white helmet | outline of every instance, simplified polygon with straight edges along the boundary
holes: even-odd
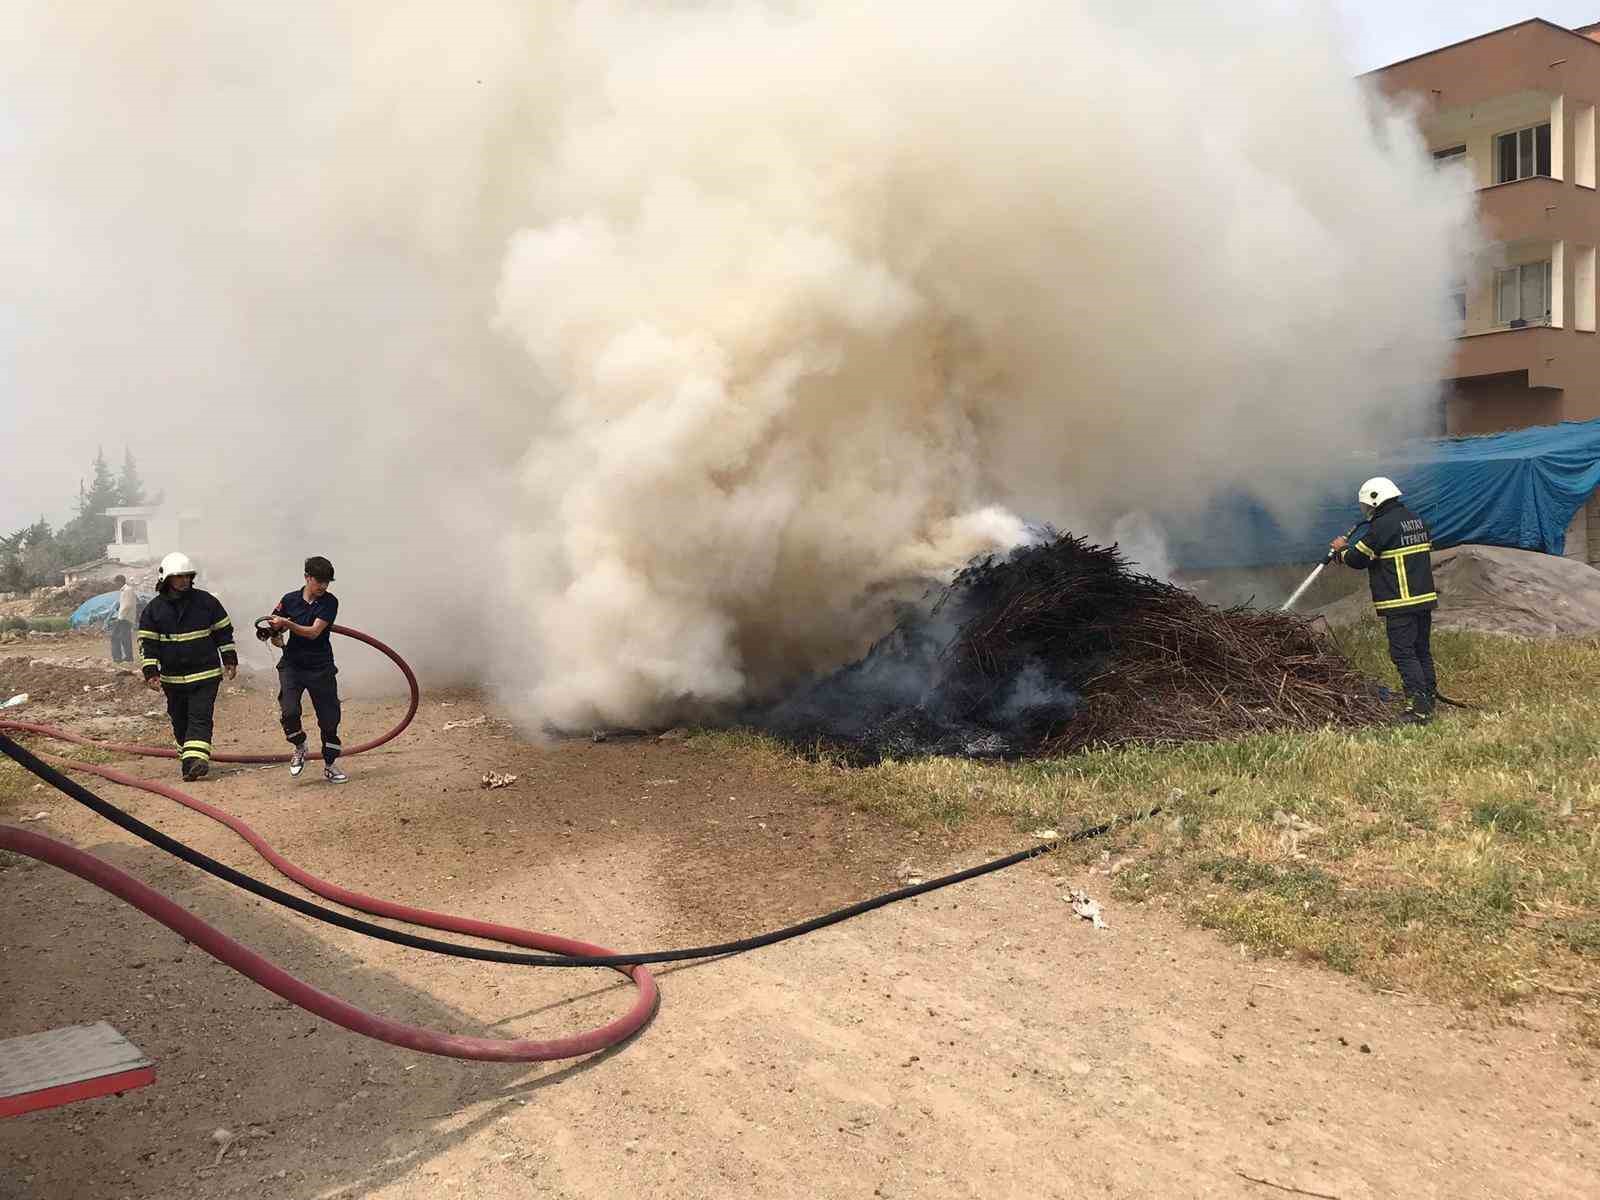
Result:
[[[193,576],[197,573],[194,564],[186,555],[180,552],[173,552],[165,556],[159,565],[158,572],[158,590],[170,576],[185,575]]]
[[[1358,503],[1363,510],[1369,512],[1390,500],[1399,498],[1402,494],[1401,489],[1388,477],[1374,477],[1361,484],[1358,490]]]

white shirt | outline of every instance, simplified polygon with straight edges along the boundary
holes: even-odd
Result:
[[[131,623],[136,621],[138,614],[138,597],[137,592],[131,582],[123,585],[119,592],[117,612],[117,619]]]

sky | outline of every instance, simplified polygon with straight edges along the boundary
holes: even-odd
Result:
[[[1371,70],[1531,18],[1538,17],[1569,28],[1600,21],[1600,0],[1335,0],[1350,32],[1354,62],[1359,71]]]
[[[103,447],[108,459],[119,464],[126,446],[141,463],[147,484],[160,488],[163,471],[175,465],[163,461],[163,447],[151,443],[150,423],[138,412],[145,403],[159,406],[179,400],[171,396],[129,396],[122,409],[127,419],[99,424],[62,420],[46,442],[21,423],[21,398],[8,393],[7,349],[14,346],[5,312],[0,312],[0,533],[14,529],[42,515],[57,523],[70,516],[78,479],[86,474],[97,448]],[[1532,0],[1329,0],[1339,13],[1348,35],[1348,54],[1354,71],[1366,71],[1535,16],[1571,27],[1600,19],[1600,0],[1545,0],[1535,7]],[[261,447],[236,446],[222,452],[249,455],[266,449],[274,436],[264,428]],[[0,261],[6,257],[5,239],[18,233],[0,218]],[[0,151],[11,140],[4,115],[0,115]],[[52,401],[69,413],[74,406],[72,396]],[[1143,0],[1147,8],[1185,0]],[[1284,0],[1285,7],[1294,8],[1298,0]]]

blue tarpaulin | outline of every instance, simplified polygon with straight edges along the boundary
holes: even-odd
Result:
[[[102,623],[112,615],[117,605],[118,591],[111,591],[92,597],[77,608],[69,619],[72,628],[80,628]],[[140,610],[154,598],[151,594],[138,593]]]
[[[1322,557],[1333,534],[1343,533],[1360,518],[1354,494],[1364,478],[1386,474],[1402,487],[1406,503],[1429,523],[1437,547],[1476,543],[1562,554],[1566,530],[1578,510],[1600,486],[1600,420],[1524,429],[1495,435],[1439,439],[1409,444],[1386,456],[1348,458],[1344,477],[1331,480],[1328,491],[1298,521],[1281,522],[1257,502],[1240,496],[1222,502],[1196,528],[1171,539],[1171,556],[1184,569],[1210,569],[1314,562]]]

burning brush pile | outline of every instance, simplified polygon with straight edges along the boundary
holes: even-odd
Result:
[[[986,757],[1052,756],[1096,745],[1217,739],[1265,730],[1361,725],[1384,720],[1385,711],[1366,680],[1301,618],[1247,608],[1217,609],[1179,587],[1133,572],[1115,549],[1052,531],[1044,542],[976,561],[963,569],[931,606],[908,612],[864,657],[751,718],[751,722],[805,751],[831,751],[853,765],[928,754]]]

